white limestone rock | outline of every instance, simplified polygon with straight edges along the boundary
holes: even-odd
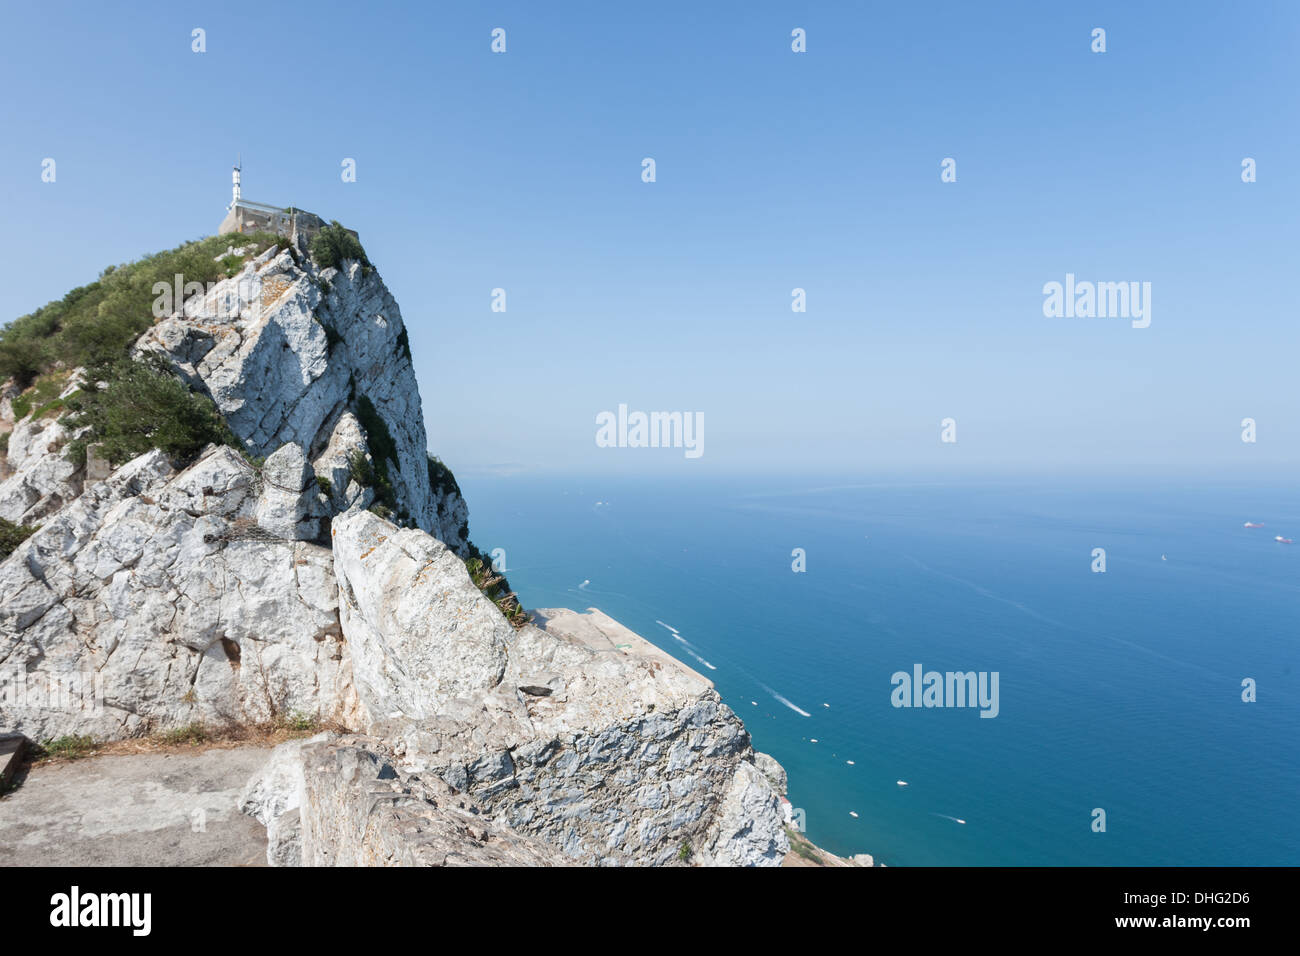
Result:
[[[742,761],[736,764],[734,774],[708,831],[708,838],[701,862],[710,865],[733,866],[779,866],[790,849],[779,798],[764,775],[753,763]]]
[[[329,734],[323,733],[311,738],[289,741],[275,748],[262,768],[245,786],[238,803],[239,810],[254,817],[268,829],[268,864],[274,866],[301,866],[301,833],[299,809],[304,799],[304,782],[302,752],[303,747],[329,740]]]
[[[314,473],[301,447],[289,442],[267,458],[261,470],[262,488],[256,510],[256,520],[259,526],[271,535],[290,540],[318,540],[321,536],[322,519],[328,514],[328,504],[316,483]]]
[[[355,415],[350,411],[344,410],[331,429],[329,440],[324,449],[312,462],[315,475],[326,479],[329,483],[331,503],[335,512],[342,512],[354,506],[366,508],[371,502],[360,503],[361,494],[366,490],[352,481],[350,457],[354,450],[365,448],[365,435]]]
[[[754,764],[763,774],[774,792],[779,796],[785,796],[788,788],[788,778],[785,769],[771,756],[765,753],[755,752],[754,757]]]
[[[0,485],[0,516],[19,524],[33,524],[53,513],[80,494],[82,489],[82,471],[65,457],[63,447],[71,437],[62,423],[51,417],[36,418],[30,415],[14,424],[8,443],[7,463],[12,472]]]
[[[212,446],[190,467],[177,474],[158,450],[132,460],[51,517],[0,566],[0,724],[39,739],[79,733],[110,739],[191,723],[258,722],[291,711],[345,720],[355,718],[356,703],[346,645],[342,642],[330,550],[317,544],[273,538],[256,524],[259,476],[233,449]],[[71,707],[45,698],[54,681],[71,678],[97,684],[98,691]]]
[[[351,736],[303,747],[301,755],[305,793],[299,809],[301,860],[307,866],[562,866],[569,862],[547,843],[513,830],[482,813],[478,807],[437,778],[402,774],[393,764],[384,742],[373,738]]]
[[[341,623],[353,652],[353,669],[360,697],[372,718],[435,716],[456,698],[469,698],[498,684],[506,666],[506,645],[514,633],[495,606],[474,587],[463,563],[443,543],[421,531],[398,528],[368,511],[351,511],[333,519],[334,570],[339,586]]]
[[[515,631],[470,582],[463,566],[438,542],[418,530],[401,530],[369,513],[352,512],[334,519],[335,567],[340,589],[340,614],[370,732],[390,742],[398,769],[427,778],[430,772],[513,831],[541,838],[575,863],[672,865],[699,851],[701,863],[777,866],[788,849],[779,798],[755,763],[747,732],[708,680],[598,611],[536,611],[536,622]]]
[[[297,444],[332,482],[335,512],[358,502],[348,487],[347,455],[354,450],[373,451],[374,436],[366,436],[354,413],[365,398],[382,418],[396,448],[396,459],[388,467],[397,498],[396,511],[464,556],[467,542],[467,509],[457,489],[434,490],[429,481],[424,417],[399,308],[376,271],[350,261],[343,270],[321,269],[297,251],[286,250],[251,262],[244,271],[185,303],[185,314],[162,319],[137,342],[137,352],[162,352],[187,381],[213,398],[232,428],[254,456],[265,456],[289,443]]]

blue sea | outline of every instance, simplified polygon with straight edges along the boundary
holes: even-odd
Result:
[[[483,549],[505,548],[508,578],[527,607],[598,607],[714,681],[723,699],[748,725],[756,748],[774,755],[790,773],[789,796],[813,841],[838,854],[865,852],[890,865],[1300,865],[1300,509],[1293,487],[1157,484],[1148,481],[878,482],[757,477],[692,481],[515,477],[461,480],[470,507],[472,539]],[[895,708],[891,674],[924,670],[999,672],[999,714],[990,720],[971,708]],[[1246,677],[1256,681],[1256,703],[1241,700]],[[1093,572],[1095,548],[1106,549],[1106,571]],[[1093,832],[1094,808],[1105,810],[1106,832]],[[796,547],[806,553],[806,572],[792,571]]]

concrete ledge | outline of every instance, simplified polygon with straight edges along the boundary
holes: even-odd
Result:
[[[20,764],[26,747],[26,738],[21,734],[1,734],[0,739],[0,791],[4,790],[9,784]]]

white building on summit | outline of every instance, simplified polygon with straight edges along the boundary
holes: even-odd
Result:
[[[218,230],[218,235],[237,233],[268,232],[295,240],[300,234],[309,239],[323,228],[324,223],[317,215],[292,207],[283,208],[267,204],[243,200],[241,193],[241,166],[238,160],[232,171],[232,200],[227,209],[227,213]]]

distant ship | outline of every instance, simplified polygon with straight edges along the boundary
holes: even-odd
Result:
[[[1244,523],[1244,528],[1260,528],[1265,526],[1261,523],[1257,523],[1249,521]]]
[[[1274,538],[1275,541],[1286,544],[1292,544],[1293,540],[1279,535]]]

